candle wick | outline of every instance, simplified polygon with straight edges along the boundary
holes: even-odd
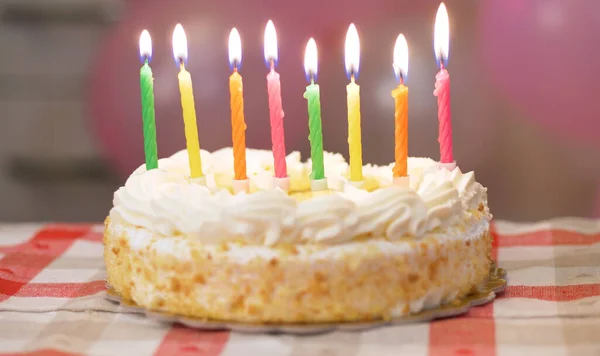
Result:
[[[311,73],[310,78],[310,84],[313,85],[314,85],[314,74]]]
[[[269,60],[270,65],[270,69],[273,71],[275,66],[274,63],[274,61],[271,57]]]
[[[440,60],[440,69],[441,71],[444,70],[444,60],[442,57]]]
[[[355,76],[353,72],[351,75],[351,83],[354,83],[355,81]]]

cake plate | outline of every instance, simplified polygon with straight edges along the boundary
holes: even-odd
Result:
[[[316,334],[334,331],[363,331],[384,326],[430,321],[436,319],[458,316],[467,313],[471,307],[477,307],[491,302],[497,294],[502,292],[507,284],[507,276],[505,270],[492,265],[490,269],[490,274],[486,285],[477,292],[471,294],[460,300],[431,309],[425,310],[418,313],[394,318],[387,320],[381,320],[329,323],[283,323],[277,324],[249,323],[193,318],[170,314],[164,312],[146,309],[137,305],[131,301],[125,300],[107,284],[106,299],[114,303],[120,304],[126,311],[144,314],[151,319],[166,323],[178,323],[193,328],[204,330],[229,330],[244,333],[270,333],[303,335]]]

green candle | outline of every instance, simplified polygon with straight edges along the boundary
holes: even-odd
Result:
[[[311,147],[312,171],[310,177],[313,180],[325,179],[324,166],[322,129],[321,115],[320,94],[319,85],[314,83],[311,79],[311,84],[307,86],[304,95],[308,102],[309,126],[309,139]]]
[[[149,170],[158,168],[158,160],[156,134],[153,81],[153,74],[149,64],[149,59],[151,55],[151,40],[148,32],[145,29],[140,38],[140,54],[144,63],[140,71],[140,81],[141,93],[142,113],[143,129],[146,169]]]
[[[323,180],[325,177],[324,166],[322,128],[321,116],[320,93],[319,86],[313,82],[318,69],[317,47],[314,39],[311,37],[307,44],[304,62],[305,72],[310,81],[310,85],[306,87],[306,90],[303,96],[308,102],[309,128],[309,139],[311,147],[312,171],[310,177],[312,181]],[[319,187],[318,190],[323,189],[323,187]]]

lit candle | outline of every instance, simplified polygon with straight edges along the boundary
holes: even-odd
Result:
[[[317,49],[315,40],[311,38],[308,43],[306,48],[304,62],[305,73],[310,83],[306,88],[304,97],[308,102],[309,128],[309,138],[311,149],[312,171],[310,177],[312,190],[322,190],[327,189],[327,182],[325,178],[324,165],[322,128],[321,115],[320,92],[319,85],[315,83],[315,79],[318,69],[318,62]]]
[[[350,162],[350,168],[349,181],[358,184],[363,180],[362,169],[362,154],[361,131],[360,96],[360,87],[354,82],[358,74],[360,55],[360,47],[358,34],[355,25],[351,24],[348,30],[345,43],[345,65],[346,71],[351,81],[347,86],[348,127],[349,158]]]
[[[241,40],[237,29],[233,28],[230,34],[229,41],[229,60],[230,64],[233,68],[233,72],[229,78],[232,136],[234,163],[234,175],[233,188],[236,193],[242,191],[249,192],[249,185],[246,169],[246,151],[245,136],[246,124],[244,118],[243,85],[242,78],[238,71],[241,64],[242,55],[241,44]]]
[[[440,71],[436,74],[436,78],[434,94],[437,98],[438,109],[439,131],[438,139],[440,146],[440,165],[452,171],[456,166],[453,156],[452,145],[452,129],[450,99],[450,79],[448,71],[445,68],[447,65],[449,50],[449,23],[447,11],[444,3],[441,3],[436,16],[434,32],[434,47],[436,59],[439,63]]]
[[[396,41],[393,54],[393,66],[395,74],[399,81],[399,85],[392,92],[392,96],[395,101],[395,164],[393,168],[393,175],[395,184],[408,186],[408,173],[407,169],[408,151],[408,89],[404,82],[407,75],[408,67],[408,48],[406,40],[403,34],[400,34]]]
[[[155,116],[154,97],[153,74],[149,65],[152,55],[152,44],[150,35],[148,31],[144,30],[140,36],[139,42],[140,58],[143,64],[140,73],[141,101],[145,159],[147,171],[158,167],[158,160],[156,134]]]
[[[185,32],[181,24],[177,24],[173,34],[173,51],[176,62],[179,64],[180,70],[178,76],[184,124],[188,155],[189,155],[190,178],[202,183],[204,179],[204,175],[202,169],[195,108],[192,83],[190,73],[186,70],[185,65],[188,55],[187,41]]]
[[[275,66],[278,59],[278,48],[276,32],[272,21],[270,19],[266,26],[264,37],[264,56],[270,71],[267,76],[268,94],[270,117],[272,148],[274,159],[275,182],[278,187],[285,191],[289,191],[289,178],[287,174],[286,157],[285,140],[283,120],[284,114],[282,107],[281,92],[280,76],[275,70]]]

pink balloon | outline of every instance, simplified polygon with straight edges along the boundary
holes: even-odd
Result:
[[[586,1],[542,0],[488,0],[483,2],[481,25],[483,29],[482,42],[484,61],[491,79],[503,94],[511,100],[532,119],[559,135],[572,139],[597,142],[600,137],[600,121],[598,109],[600,90],[600,47],[598,43],[600,2],[593,0]]]

